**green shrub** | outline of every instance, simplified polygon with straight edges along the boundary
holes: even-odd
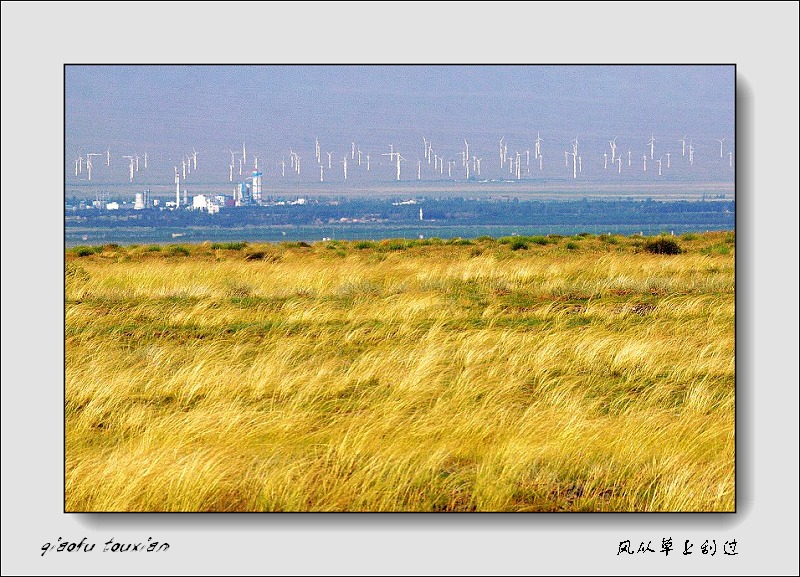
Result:
[[[731,253],[731,248],[727,244],[721,243],[704,248],[700,252],[705,255],[710,255],[714,254],[723,255],[727,255]]]
[[[523,250],[527,250],[529,245],[525,242],[521,240],[516,240],[511,243],[511,247],[510,247],[512,251]]]
[[[182,245],[174,245],[170,246],[168,254],[171,256],[190,256],[190,250],[186,247]]]
[[[241,241],[243,242],[212,243],[211,248],[214,249],[233,250],[238,251],[242,250],[247,247],[249,243],[245,241]]]
[[[410,243],[403,239],[387,239],[380,242],[379,249],[384,251],[389,250],[395,251],[396,250],[405,250],[409,247]]]
[[[89,256],[93,254],[101,253],[103,250],[103,246],[77,246],[72,249],[75,255],[79,257]]]
[[[569,241],[566,245],[566,249],[569,250],[576,250],[579,248],[578,244],[572,241]]]
[[[660,238],[648,240],[644,245],[644,249],[648,252],[655,254],[666,254],[671,255],[680,254],[682,251],[679,245],[674,239],[663,237],[658,237]]]
[[[354,244],[354,248],[361,250],[370,249],[376,248],[375,247],[375,243],[372,241],[360,240],[362,241],[356,241]]]
[[[147,252],[158,252],[162,250],[162,247],[159,245],[149,245],[146,249]]]

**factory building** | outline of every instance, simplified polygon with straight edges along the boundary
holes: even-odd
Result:
[[[252,175],[252,184],[251,189],[252,201],[257,204],[260,204],[262,197],[262,179],[263,173],[257,170],[253,170]]]

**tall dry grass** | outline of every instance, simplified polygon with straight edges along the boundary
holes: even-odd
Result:
[[[484,239],[465,244],[443,242],[325,243],[223,247],[207,244],[180,249],[112,246],[96,252],[73,250],[66,253],[66,511],[730,511],[734,509],[734,317],[734,234],[710,233],[678,239],[685,252],[672,256],[645,253],[642,239],[621,237],[552,238],[520,248],[511,242]]]

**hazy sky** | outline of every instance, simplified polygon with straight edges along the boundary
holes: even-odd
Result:
[[[689,132],[697,139],[734,138],[735,67],[731,66],[479,66],[475,65],[347,66],[67,66],[65,71],[66,139],[67,151],[105,150],[107,146],[132,150],[190,150],[192,146],[222,153],[242,139],[264,148],[298,146],[320,135],[336,145],[348,145],[351,139],[416,142],[423,136],[457,146],[463,136],[495,143],[500,136],[528,141],[541,129],[544,139],[594,138],[604,139],[623,134],[637,137],[654,132],[673,138]]]

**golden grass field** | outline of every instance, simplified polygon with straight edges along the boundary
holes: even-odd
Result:
[[[65,252],[65,511],[732,511],[735,507],[735,237],[732,231],[673,237],[684,251],[676,256],[645,252],[647,238],[618,236],[524,237],[500,239],[261,244],[78,247]]]

